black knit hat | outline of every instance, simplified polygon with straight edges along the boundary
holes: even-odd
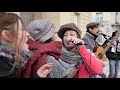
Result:
[[[87,29],[95,27],[101,24],[96,22],[92,22],[88,24],[87,23],[86,29],[89,30]]]
[[[81,32],[79,28],[73,23],[67,23],[69,24],[65,24],[61,26],[58,32],[58,35],[62,40],[63,38],[64,33],[68,30],[72,30],[76,31],[80,39],[81,37]]]
[[[119,35],[118,31],[114,31],[112,34],[112,37],[117,36]]]

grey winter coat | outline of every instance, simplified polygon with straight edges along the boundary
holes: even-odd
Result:
[[[91,50],[92,52],[94,49],[94,48],[99,46],[99,44],[95,41],[95,37],[89,33],[87,31],[85,35],[82,39],[85,43],[86,48]]]

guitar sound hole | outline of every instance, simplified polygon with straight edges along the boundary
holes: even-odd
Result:
[[[103,56],[104,55],[100,53],[98,56],[100,60]]]

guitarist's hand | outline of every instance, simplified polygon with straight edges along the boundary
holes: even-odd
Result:
[[[107,46],[111,46],[112,45],[109,41],[107,44]]]

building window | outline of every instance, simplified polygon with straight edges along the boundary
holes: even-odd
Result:
[[[96,13],[96,22],[103,22],[103,13],[101,11],[100,13]]]
[[[78,17],[80,14],[81,13],[75,12],[74,13],[74,22],[77,26],[78,24]]]
[[[30,22],[34,20],[34,12],[20,12],[20,15],[23,20],[23,21],[25,25],[26,28],[27,26]]]
[[[78,18],[77,15],[74,15],[74,22],[77,26],[78,21],[77,23]]]
[[[111,33],[110,28],[107,27],[105,33],[106,35],[110,36]],[[105,37],[108,38],[110,37]]]

